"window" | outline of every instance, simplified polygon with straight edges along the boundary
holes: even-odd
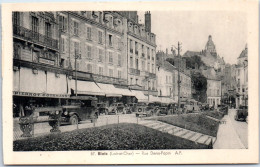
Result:
[[[154,73],[154,64],[152,64],[152,73]]]
[[[79,54],[79,42],[74,42],[74,54]]]
[[[109,76],[112,77],[113,77],[113,69],[109,69]]]
[[[112,52],[109,52],[109,63],[112,63],[113,65],[113,57]]]
[[[99,61],[102,62],[103,60],[103,50],[101,49],[99,49]]]
[[[133,68],[133,57],[130,57],[130,68]]]
[[[220,95],[219,92],[219,88],[217,91],[217,96]]]
[[[144,45],[142,45],[142,53],[144,53]]]
[[[61,50],[64,54],[65,50],[65,39],[63,38],[61,38]]]
[[[139,63],[137,58],[136,61],[136,69],[139,69]]]
[[[91,27],[87,27],[87,39],[90,40],[91,40],[91,34],[92,30],[91,32]]]
[[[13,24],[16,25],[20,25],[20,13],[18,12],[14,12],[14,20]]]
[[[67,31],[67,18],[63,16],[59,16],[59,29],[61,29],[63,31]]]
[[[93,65],[89,64],[87,66],[87,72],[92,73],[92,66]]]
[[[99,67],[99,75],[103,75],[103,67]]]
[[[87,45],[87,58],[91,59],[91,50],[92,50],[91,46]]]
[[[109,35],[109,46],[113,46],[112,39],[112,35],[110,33]]]
[[[102,32],[100,31],[98,31],[98,35],[99,39],[98,37],[99,41],[97,41],[101,44],[102,44],[102,40],[103,36],[102,38]]]
[[[117,38],[117,45],[119,46],[117,46],[120,51],[121,47],[120,44],[121,46],[121,42],[120,38]]]
[[[142,69],[144,72],[145,68],[145,61],[142,61]]]
[[[79,23],[75,21],[74,22],[74,28],[73,26],[74,30],[74,35],[78,36],[79,34]]]
[[[130,78],[130,84],[131,86],[133,82],[133,78]]]
[[[148,63],[147,67],[147,71],[150,72],[150,63]]]
[[[240,79],[238,79],[238,85],[240,85]]]
[[[138,85],[138,79],[136,79],[136,85]]]
[[[135,42],[135,53],[138,54],[138,44],[139,43]]]
[[[122,65],[121,61],[122,63],[121,57],[120,53],[119,55],[118,53],[118,65],[121,66]]]
[[[123,77],[121,76],[121,72],[122,71],[118,70],[118,78],[119,78]]]
[[[133,52],[133,42],[134,41],[130,40],[130,52]]]
[[[33,16],[32,17],[32,31],[38,33],[39,29],[39,27],[38,18]]]
[[[45,23],[45,35],[49,38],[51,38],[51,24],[49,23]]]

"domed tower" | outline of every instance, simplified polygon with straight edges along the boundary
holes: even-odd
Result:
[[[207,44],[206,42],[205,50],[211,53],[217,52],[216,51],[216,50],[214,42],[212,41],[212,37],[213,36],[209,35],[208,40]]]

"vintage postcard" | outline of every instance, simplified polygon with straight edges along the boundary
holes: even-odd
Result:
[[[3,38],[2,45],[3,51],[2,62],[3,92],[2,100],[4,164],[170,164],[213,164],[258,163],[259,150],[258,127],[259,123],[258,84],[259,79],[258,58],[259,32],[258,1],[237,1],[221,0],[222,1],[122,2],[46,3],[3,4],[2,12]]]

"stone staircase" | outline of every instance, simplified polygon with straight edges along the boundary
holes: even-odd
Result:
[[[192,141],[198,143],[206,145],[210,145],[212,140],[212,144],[214,144],[216,140],[216,137],[211,136],[196,132],[182,128],[172,125],[162,122],[151,120],[146,120],[148,121],[144,121],[140,122],[141,125],[163,132],[176,136]]]

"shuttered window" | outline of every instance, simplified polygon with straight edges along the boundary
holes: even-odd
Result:
[[[98,50],[99,57],[99,61],[102,62],[103,60],[103,50],[101,49]]]
[[[87,58],[91,59],[89,58],[91,58],[91,53],[92,55],[91,50],[92,50],[91,46],[87,45]]]
[[[98,31],[98,41],[101,45],[102,43],[103,35],[101,31]]]
[[[90,40],[92,39],[91,32],[92,34],[91,27],[87,27],[87,39]]]
[[[67,22],[68,22],[66,17],[62,16],[59,16],[59,29],[65,32],[67,31]]]
[[[51,31],[51,24],[49,23],[45,23],[45,35],[49,38],[51,38],[51,34],[52,36]]]
[[[74,30],[74,35],[78,36],[79,34],[79,23],[75,21],[74,22],[74,28],[73,26]]]
[[[37,32],[38,34],[39,29],[39,25],[38,18],[33,16],[32,17],[32,30],[33,32]]]
[[[13,24],[16,25],[20,25],[20,13],[18,12],[14,12],[13,17]]]

